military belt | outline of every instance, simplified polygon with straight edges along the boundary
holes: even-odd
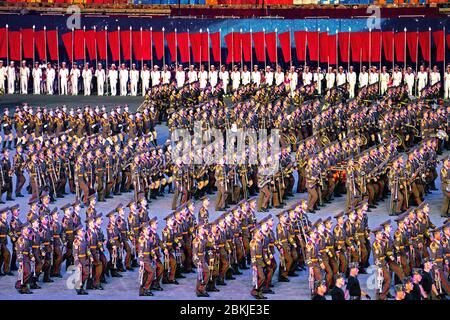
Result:
[[[28,252],[22,252],[23,255],[28,255],[30,253]]]
[[[437,259],[433,260],[436,262],[443,262],[443,258],[439,258]]]
[[[67,230],[66,233],[68,234],[72,234],[73,232],[73,230]]]
[[[0,238],[6,238],[7,235],[6,234],[2,234],[1,233]]]
[[[37,249],[40,247],[37,245],[33,245],[32,247],[33,249]]]
[[[143,252],[144,255],[150,255],[151,252]]]
[[[77,256],[80,258],[82,258],[86,257],[86,254],[82,254]]]
[[[47,245],[46,246],[51,244],[49,243],[51,242],[44,242],[43,245]]]
[[[93,247],[91,244],[90,249],[96,249],[98,247],[94,245]]]
[[[258,258],[262,258],[262,255],[255,255],[255,258],[260,259]]]
[[[60,238],[60,236],[58,235],[53,235],[53,238]]]

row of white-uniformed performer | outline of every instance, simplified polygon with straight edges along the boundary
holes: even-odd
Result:
[[[230,72],[224,65],[218,70],[211,64],[209,73],[203,64],[198,71],[192,64],[187,71],[180,64],[176,70],[170,70],[166,64],[160,72],[158,65],[154,65],[152,71],[145,63],[140,71],[134,62],[130,68],[124,63],[117,69],[114,63],[106,71],[100,62],[95,69],[87,63],[81,68],[74,62],[70,70],[64,61],[59,68],[55,65],[36,62],[34,67],[30,69],[24,60],[18,69],[13,60],[6,68],[0,60],[0,92],[11,94],[18,93],[77,95],[81,90],[85,96],[91,95],[94,76],[96,81],[97,95],[101,96],[107,94],[114,96],[118,94],[136,96],[138,92],[144,95],[150,87],[173,82],[177,87],[181,87],[188,83],[199,82],[200,89],[205,88],[209,82],[214,89],[220,79],[226,94],[230,84],[232,91],[236,90],[239,86],[254,83],[258,86],[263,83],[270,85],[279,85],[284,82],[294,91],[300,81],[304,85],[315,83],[320,94],[323,88],[330,88],[348,83],[349,96],[354,98],[356,86],[363,87],[369,84],[380,83],[381,95],[385,92],[388,86],[397,86],[403,83],[408,85],[409,94],[418,93],[428,84],[433,85],[441,81],[441,73],[435,65],[431,70],[422,66],[417,74],[409,67],[405,70],[395,66],[393,71],[384,66],[379,70],[373,65],[367,73],[367,66],[363,66],[358,74],[351,65],[348,71],[341,66],[337,69],[331,67],[325,72],[318,67],[311,72],[310,67],[297,68],[293,66],[284,72],[279,65],[275,70],[269,66],[264,70],[260,70],[256,64],[251,72],[245,64],[242,69],[235,65]],[[450,95],[450,64],[443,75],[444,85],[444,98],[448,99]],[[33,88],[29,90],[30,81]]]

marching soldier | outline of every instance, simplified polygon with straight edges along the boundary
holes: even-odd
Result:
[[[100,248],[99,247],[98,231],[95,225],[95,219],[96,215],[92,215],[94,216],[87,217],[86,222],[87,227],[86,236],[87,243],[89,247],[89,250],[91,254],[91,264],[92,264],[91,268],[92,270],[90,275],[88,276],[92,278],[92,289],[99,290],[103,290],[101,283],[101,276],[103,272],[103,267],[99,252]]]
[[[21,234],[17,241],[17,261],[19,264],[19,268],[18,272],[19,274],[18,279],[15,284],[15,288],[22,294],[31,294],[30,287],[32,284],[31,280],[34,272],[35,258],[33,255],[31,242],[32,238],[32,233],[29,224],[25,223],[22,227]]]
[[[443,203],[441,210],[441,217],[448,217],[449,215],[450,199],[450,158],[446,157],[443,162],[443,165],[440,172],[441,185],[441,189],[443,193],[444,198]]]
[[[4,208],[0,210],[0,275],[12,275],[10,268],[10,259],[11,257],[10,252],[7,246],[8,242],[6,237],[11,236],[12,232],[7,221],[7,216],[10,208]],[[3,273],[2,271],[3,268]]]
[[[11,265],[10,269],[11,271],[15,271],[18,269],[16,264],[17,258],[17,249],[16,244],[22,233],[22,227],[23,223],[21,221],[19,217],[20,213],[20,209],[18,204],[17,204],[9,208],[12,214],[11,219],[9,223],[10,233],[10,237],[12,245]]]
[[[193,247],[193,262],[197,269],[196,295],[199,297],[209,297],[209,295],[206,291],[210,277],[210,272],[213,272],[209,268],[208,258],[209,253],[208,252],[210,244],[207,243],[208,230],[206,225],[200,224],[196,227],[197,231],[197,234],[192,243]]]
[[[53,277],[62,278],[61,272],[61,265],[63,261],[63,252],[64,242],[63,237],[64,237],[62,225],[59,220],[58,213],[58,208],[54,208],[51,213],[50,225],[49,226],[51,229],[53,237],[53,259],[51,268],[51,272],[50,276]]]
[[[206,195],[199,199],[202,201],[202,205],[199,210],[198,215],[198,223],[201,224],[208,224],[209,222],[209,214],[208,209],[209,203],[209,199]]]
[[[390,272],[386,263],[386,244],[383,238],[383,232],[381,227],[371,230],[375,235],[375,240],[372,245],[372,250],[374,262],[378,269],[376,294],[377,300],[385,300],[388,296],[391,283],[391,277]]]
[[[151,285],[153,281],[155,273],[155,264],[156,256],[154,250],[155,242],[154,244],[154,239],[151,235],[151,229],[149,225],[145,224],[142,227],[142,232],[139,238],[138,243],[138,254],[140,267],[139,274],[140,287],[139,292],[139,296],[153,296],[153,293],[151,291]]]
[[[109,252],[110,258],[108,262],[108,269],[110,272],[112,277],[123,277],[118,271],[121,266],[120,264],[121,258],[121,243],[120,241],[121,235],[116,223],[116,215],[115,217],[116,210],[114,210],[105,215],[109,218],[109,222],[107,228],[107,248]]]
[[[79,278],[76,284],[76,291],[78,295],[88,295],[87,291],[84,289],[89,276],[89,272],[91,261],[91,254],[90,250],[89,245],[85,238],[85,232],[80,224],[74,231],[76,235],[73,244],[73,253],[75,265],[79,271]]]
[[[176,236],[176,229],[175,220],[173,214],[169,214],[165,219],[167,224],[162,233],[162,240],[164,247],[164,269],[165,273],[162,282],[164,284],[179,284],[175,278],[175,274],[177,270],[176,252],[179,248],[180,244]]]
[[[263,248],[262,244],[263,238],[262,234],[259,228],[259,226],[255,226],[253,233],[253,238],[250,244],[250,248],[252,267],[252,276],[253,288],[251,292],[252,296],[259,300],[262,299],[268,299],[262,294],[264,284],[266,279],[264,269],[269,261],[267,260],[267,256],[263,254]]]

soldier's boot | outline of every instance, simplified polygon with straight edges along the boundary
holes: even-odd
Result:
[[[226,274],[225,279],[228,280],[234,280],[237,278],[233,277],[233,272],[232,268],[229,268],[226,272]]]
[[[13,192],[9,191],[8,190],[6,200],[9,201],[13,201],[14,199],[12,197],[12,193]]]
[[[12,141],[8,141],[8,148],[9,150],[13,150],[11,145],[12,143]]]
[[[44,275],[43,282],[46,283],[50,283],[54,282],[50,277],[50,267],[44,271]]]
[[[86,283],[86,288],[87,290],[91,290],[94,289],[93,278],[91,277],[89,277]]]
[[[132,259],[131,263],[131,267],[134,268],[140,267],[139,266],[139,265],[135,257],[134,259]]]
[[[250,268],[246,265],[245,257],[239,265],[239,268],[243,270],[246,270]]]
[[[219,277],[217,280],[216,284],[220,286],[226,286],[227,284],[225,283],[224,279]]]
[[[233,264],[233,274],[238,275],[242,275],[242,272],[240,272],[237,264]]]
[[[37,284],[38,278],[39,277],[32,277],[31,280],[30,288],[33,289],[41,289],[41,287]]]
[[[33,294],[33,292],[27,287],[29,286],[25,286],[19,290],[19,293],[22,294]]]
[[[2,150],[4,150],[6,145],[6,141],[3,141],[2,146]]]
[[[145,290],[143,286],[140,286],[139,291],[139,296],[145,296]]]

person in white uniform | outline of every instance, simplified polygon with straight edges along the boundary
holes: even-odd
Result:
[[[147,64],[145,64],[144,63],[143,68],[141,71],[142,93],[142,96],[145,96],[149,88],[150,84],[150,71],[148,68]]]
[[[155,65],[154,64],[153,69],[151,72],[151,76],[152,86],[158,86],[160,84],[161,78],[161,72],[159,70],[159,66]]]
[[[168,67],[166,64],[163,68],[163,71],[161,73],[162,83],[165,84],[169,84],[171,79],[171,73],[168,69]]]
[[[414,86],[415,78],[415,76],[413,72],[411,67],[409,67],[408,66],[407,71],[404,76],[404,80],[407,86],[409,95],[412,95]]]
[[[14,61],[11,61],[10,64],[7,69],[8,90],[8,94],[14,94],[15,90],[16,73],[16,69],[14,63]]]
[[[359,88],[360,88],[364,87],[368,85],[369,77],[368,73],[366,71],[366,66],[363,66],[362,69],[361,73],[359,75],[358,80],[359,84]]]
[[[0,60],[0,93],[1,91],[4,95],[6,93],[5,90],[5,83],[7,76],[7,69],[5,68],[2,60]]]
[[[64,62],[62,62],[61,67],[58,74],[59,75],[60,87],[60,95],[67,95],[68,93],[68,89],[69,71],[67,67],[66,69],[66,63]]]
[[[302,75],[303,84],[304,86],[308,86],[312,84],[313,79],[313,75],[310,71],[308,66],[305,66],[304,71]],[[291,83],[291,90],[295,90],[296,86],[294,88]],[[291,66],[291,74],[292,72],[293,66],[292,68]],[[298,79],[298,74],[297,77]],[[295,76],[294,77],[295,79]],[[291,81],[292,83],[292,80]]]
[[[444,74],[444,99],[449,99],[450,97],[450,65],[448,65],[447,68],[446,72]]]
[[[327,72],[325,76],[326,82],[326,87],[327,89],[331,89],[335,85],[335,81],[336,75],[332,67],[329,67]]]
[[[246,85],[250,83],[251,79],[251,74],[248,69],[247,65],[244,65],[243,70],[241,74],[242,85]]]
[[[230,77],[229,73],[224,65],[222,65],[219,74],[219,78],[222,82],[223,90],[224,90],[224,94],[228,94],[227,93],[229,82],[229,77]]]
[[[185,80],[186,77],[185,72],[182,65],[179,65],[178,70],[176,72],[176,76],[175,76],[178,89],[184,86]]]
[[[234,66],[233,69],[232,73],[231,73],[232,89],[234,91],[238,89],[240,85],[241,77],[240,73],[237,66]]]
[[[108,72],[108,77],[110,85],[111,91],[111,96],[116,96],[117,94],[117,86],[118,76],[118,72],[116,69],[116,68],[115,64],[112,64],[110,69]]]
[[[78,82],[80,75],[80,71],[75,62],[74,62],[72,66],[72,68],[70,72],[70,78],[72,90],[72,95],[78,95]]]
[[[338,87],[344,85],[346,82],[346,75],[342,66],[339,66],[337,75],[336,76],[336,84]]]
[[[198,81],[197,72],[195,70],[193,65],[190,65],[188,73],[188,81],[190,85],[192,83]]]
[[[139,70],[136,69],[136,65],[137,64],[133,63],[131,69],[129,73],[130,82],[131,96],[137,96],[138,87],[139,77]]]
[[[268,86],[272,86],[273,85],[274,77],[274,73],[270,66],[268,66],[266,67],[265,76],[265,82]]]
[[[46,90],[48,95],[53,95],[54,93],[54,83],[56,75],[55,69],[52,67],[51,63],[47,63],[46,74]]]
[[[355,73],[352,65],[351,67],[350,65],[349,70],[347,73],[347,81],[349,84],[349,98],[354,98],[355,96],[355,90],[357,78],[356,71]]]
[[[86,96],[90,96],[91,94],[91,86],[92,80],[93,74],[92,76],[92,71],[89,67],[89,63],[86,63],[82,72],[83,83],[84,91],[84,95]]]
[[[256,84],[257,87],[259,87],[261,83],[261,74],[259,70],[258,69],[258,65],[254,65],[253,68],[253,70],[251,74],[251,78],[252,82]]]
[[[42,70],[39,65],[39,62],[35,62],[35,66],[32,71],[33,85],[33,94],[38,95],[40,94],[40,88],[42,76]]]
[[[123,96],[127,96],[129,75],[129,71],[127,69],[125,64],[123,62],[119,71],[119,75],[120,91],[120,95]]]
[[[323,74],[321,69],[319,66],[316,71],[313,75],[313,80],[315,84],[315,86],[319,95],[322,93],[322,82],[324,78],[324,74]]]
[[[99,62],[97,68],[95,72],[95,76],[97,80],[97,95],[99,96],[103,96],[104,94],[104,88],[106,80],[106,76],[105,71],[102,67],[102,64],[100,63]]]
[[[275,85],[278,86],[282,84],[284,82],[285,78],[284,73],[282,71],[281,66],[277,66],[277,69],[274,75],[275,81]]]
[[[371,85],[379,82],[379,75],[376,66],[372,66],[370,71],[369,78],[369,84]]]
[[[388,85],[390,78],[390,76],[388,72],[387,71],[387,67],[385,66],[382,67],[382,71],[380,74],[380,91],[382,95],[387,91]]]
[[[22,65],[20,69],[20,80],[21,94],[27,94],[28,92],[28,83],[30,76],[30,69],[27,67],[25,59],[23,62],[22,60]]]
[[[437,67],[438,66],[434,66],[432,71],[430,73],[430,85],[433,85],[441,81],[441,76],[439,71]]]
[[[201,65],[200,70],[198,73],[199,86],[202,90],[207,87],[206,86],[208,81],[208,73],[205,69],[205,66],[203,65]]]
[[[421,67],[420,65],[420,70],[417,76],[418,85],[417,89],[418,89],[417,95],[420,95],[421,90],[428,84],[428,74],[423,65]]]
[[[217,71],[214,65],[212,65],[211,64],[210,69],[208,76],[209,81],[213,91],[217,85],[218,81],[218,76],[219,76]]]
[[[399,86],[401,84],[403,76],[402,72],[400,71],[398,66],[395,66],[394,69],[394,71],[392,75],[392,85],[395,86]]]

